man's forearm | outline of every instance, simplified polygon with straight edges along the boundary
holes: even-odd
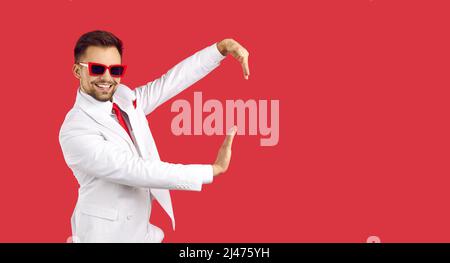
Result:
[[[136,95],[138,98],[138,103],[140,102],[146,115],[152,111],[157,107],[208,74],[217,67],[224,58],[218,50],[217,47],[217,43],[204,49],[185,59],[176,65],[160,78],[148,83],[149,84],[136,88]]]

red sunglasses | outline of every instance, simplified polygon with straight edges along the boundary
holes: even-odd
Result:
[[[109,70],[111,76],[114,77],[121,77],[125,74],[126,68],[128,66],[119,64],[113,65],[108,66],[103,64],[91,62],[85,63],[81,62],[77,64],[79,64],[84,67],[88,67],[89,71],[89,75],[94,76],[99,76],[104,74],[107,69]]]

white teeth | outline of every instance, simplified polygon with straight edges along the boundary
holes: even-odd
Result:
[[[108,88],[112,86],[110,85],[97,84],[95,85],[101,88]]]

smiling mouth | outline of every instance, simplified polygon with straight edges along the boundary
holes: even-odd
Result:
[[[106,91],[113,87],[113,84],[96,84],[98,83],[94,84],[97,88],[103,91]]]

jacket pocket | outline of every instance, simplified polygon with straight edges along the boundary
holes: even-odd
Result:
[[[76,208],[82,213],[91,216],[109,220],[112,221],[116,221],[118,217],[118,210],[113,208],[107,208],[99,206],[93,205],[80,205],[82,206]]]

